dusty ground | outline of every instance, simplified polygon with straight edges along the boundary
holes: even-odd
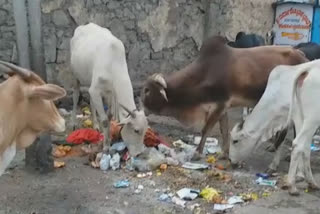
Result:
[[[45,175],[25,170],[24,165],[24,153],[20,152],[5,175],[0,178],[0,214],[49,214],[53,213],[58,214],[110,214],[131,214],[146,213],[150,214],[173,213],[193,213],[187,208],[182,208],[172,203],[158,201],[159,195],[166,189],[170,188],[170,192],[175,192],[184,187],[189,187],[201,189],[208,185],[222,191],[222,195],[227,197],[231,194],[254,192],[259,194],[259,199],[233,208],[229,213],[242,214],[254,214],[275,213],[282,214],[294,212],[298,214],[314,214],[319,213],[318,205],[320,192],[303,192],[306,186],[304,182],[300,184],[302,195],[298,197],[290,197],[286,191],[277,188],[263,187],[255,184],[255,173],[264,171],[270,162],[273,154],[268,152],[262,148],[247,161],[247,166],[243,169],[234,170],[228,169],[226,173],[232,173],[233,177],[232,181],[226,182],[215,177],[211,170],[203,172],[186,170],[176,167],[170,167],[159,176],[154,172],[151,178],[136,178],[136,172],[130,172],[123,169],[104,173],[87,165],[87,157],[66,159],[66,167],[58,169],[51,173]],[[153,118],[150,125],[162,134],[177,140],[185,135],[190,134],[175,122],[167,119]],[[212,204],[200,198],[186,204],[200,203],[200,208],[194,213],[214,213]],[[312,165],[316,180],[320,183],[320,169],[318,163],[317,153],[312,154]],[[119,189],[113,188],[113,183],[126,178],[131,182],[128,188]],[[279,179],[288,171],[288,161],[282,160]],[[232,125],[239,118],[239,110],[234,110],[231,114],[230,120]],[[134,191],[140,183],[145,187],[140,194],[135,194]],[[260,196],[267,190],[272,194],[269,198]],[[215,129],[216,137],[220,139],[218,125]]]

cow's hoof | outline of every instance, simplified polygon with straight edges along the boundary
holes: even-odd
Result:
[[[320,187],[317,183],[313,182],[314,183],[309,183],[308,185],[309,189],[316,190],[320,190]]]
[[[291,196],[299,196],[300,194],[297,188],[295,187],[297,186],[292,186],[290,187],[289,187],[288,191]]]

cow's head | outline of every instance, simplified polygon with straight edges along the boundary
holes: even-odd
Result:
[[[31,132],[38,134],[45,131],[61,132],[65,131],[65,120],[59,113],[53,101],[63,97],[66,95],[66,91],[62,88],[53,84],[46,84],[38,75],[31,71],[7,62],[0,61],[0,66],[10,77],[7,84],[18,84],[20,89],[7,96],[12,96],[12,99],[19,99],[18,105],[13,107],[17,114],[22,117],[16,120],[21,120],[21,124],[25,124],[25,130],[20,133],[27,131],[29,136]]]
[[[148,127],[148,122],[144,112],[143,106],[140,101],[140,109],[134,110],[135,111],[130,111],[129,109],[122,105],[121,106],[124,110],[128,112],[128,117],[119,123],[123,126],[123,127],[121,131],[121,136],[128,148],[130,155],[134,157],[143,152],[145,148],[144,143],[144,137]]]
[[[144,106],[149,110],[156,113],[159,113],[164,106],[168,103],[168,99],[166,91],[167,87],[167,84],[164,78],[161,74],[154,74],[148,78],[142,90],[141,95],[142,101]]]
[[[256,146],[258,141],[255,139],[249,136],[249,135],[243,128],[244,121],[236,124],[232,130],[230,134],[231,134],[230,143],[229,154],[229,158],[232,164],[237,164],[241,162],[247,158],[254,149]]]

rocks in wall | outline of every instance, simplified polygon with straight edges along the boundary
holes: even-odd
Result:
[[[139,22],[138,25],[142,30],[143,32],[147,32],[149,35],[153,50],[156,52],[160,51],[164,48],[168,48],[175,47],[180,40],[190,37],[193,38],[199,49],[202,43],[203,31],[203,20],[202,5],[200,1],[191,1],[190,5],[186,4],[185,5],[181,4],[174,0],[164,0],[159,2],[159,6],[144,20]]]
[[[126,0],[42,0],[41,4],[45,57],[49,81],[62,82],[70,77],[66,77],[69,71],[70,40],[76,27],[91,22],[107,28],[125,44],[129,74],[135,89],[140,87],[149,74],[156,72],[166,73],[175,71],[180,69],[195,59],[202,44],[204,28],[204,17],[206,9],[203,5],[204,0],[142,0],[136,1]],[[259,33],[263,36],[271,28],[273,19],[273,12],[270,4],[276,0],[210,0],[209,16],[209,35],[223,35],[227,33],[233,37],[240,31]],[[15,30],[11,0],[0,0],[0,60],[17,61],[15,41]]]
[[[12,2],[8,0],[1,0],[0,3],[0,60],[11,61],[12,63],[12,61],[16,62],[17,60],[15,42],[16,38],[15,37],[15,31],[14,20],[12,10]]]

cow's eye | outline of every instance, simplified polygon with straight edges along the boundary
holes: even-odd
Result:
[[[139,134],[139,130],[138,129],[134,129],[134,132],[137,134]]]
[[[233,143],[234,144],[238,143],[239,141],[238,140],[234,140]]]

